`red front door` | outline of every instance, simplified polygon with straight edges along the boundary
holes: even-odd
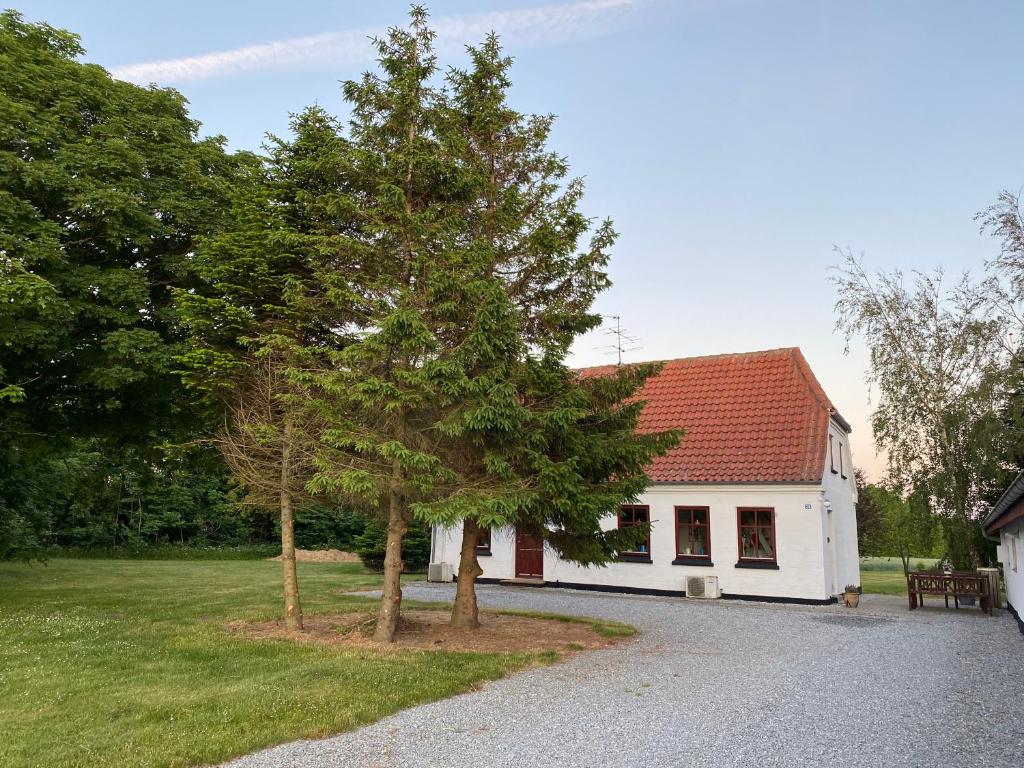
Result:
[[[515,578],[543,579],[543,556],[544,550],[542,537],[517,531],[516,536],[515,565]]]

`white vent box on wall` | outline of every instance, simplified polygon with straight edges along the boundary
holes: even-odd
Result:
[[[717,576],[688,576],[686,580],[685,592],[687,597],[709,599],[715,599],[720,598],[721,594]]]
[[[453,568],[451,563],[444,562],[438,563],[430,563],[428,566],[428,581],[433,582],[451,582],[453,578]]]

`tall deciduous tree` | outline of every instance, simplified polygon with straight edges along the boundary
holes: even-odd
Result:
[[[881,510],[882,535],[881,544],[883,551],[889,555],[894,554],[900,557],[905,577],[909,575],[911,558],[915,556],[931,556],[934,548],[939,520],[931,511],[927,491],[917,491],[906,497],[894,490],[872,485],[865,489],[871,502]]]
[[[857,490],[856,517],[857,527],[858,549],[861,556],[878,556],[888,554],[884,551],[883,542],[883,522],[882,517],[883,511],[878,502],[877,495],[872,492],[875,486],[869,484],[862,469],[856,467],[854,475]]]
[[[62,451],[73,438],[101,439],[118,451],[129,445],[157,462],[156,445],[168,437],[194,433],[196,422],[171,361],[179,340],[169,291],[186,280],[180,270],[198,235],[211,232],[224,217],[226,187],[235,169],[220,137],[199,139],[197,123],[188,117],[185,99],[174,90],[140,87],[113,79],[102,67],[80,62],[83,50],[76,35],[42,24],[27,24],[14,10],[0,14],[0,247],[0,442],[8,476]],[[41,532],[47,523],[34,518],[42,507],[25,496],[33,482],[29,469],[19,493],[0,502],[12,515],[12,529]]]
[[[987,264],[987,278],[982,288],[991,303],[994,312],[1002,319],[1007,331],[1004,337],[1007,388],[1010,392],[1002,416],[1009,433],[1005,477],[997,486],[1003,489],[1014,474],[1024,468],[1024,220],[1019,193],[1004,191],[999,196],[997,202],[976,217],[982,223],[982,230],[1000,241],[999,255]],[[995,503],[996,495],[988,500]]]
[[[1008,339],[1014,348],[1013,352],[1018,352],[1022,343],[1021,333],[1024,329],[1024,313],[1020,310],[1024,299],[1024,217],[1019,194],[1004,190],[993,205],[978,214],[976,220],[981,221],[981,230],[1000,240],[1000,254],[988,264],[990,280],[986,287],[992,300],[1000,311],[1007,315],[1016,337]]]
[[[177,340],[170,291],[185,280],[181,269],[198,235],[210,232],[225,217],[226,189],[234,163],[224,152],[222,138],[198,139],[198,124],[187,116],[185,99],[174,90],[140,87],[112,79],[102,67],[78,62],[82,50],[75,36],[42,24],[27,24],[12,10],[0,15],[0,182],[0,338],[3,342],[2,428],[49,437],[61,434],[108,434],[119,440],[152,433],[152,424],[178,412],[174,402],[180,395],[171,360]]]
[[[300,380],[300,372],[329,365],[328,354],[341,348],[359,310],[346,278],[355,267],[347,233],[346,148],[334,120],[314,107],[293,118],[291,140],[270,138],[268,158],[249,158],[247,177],[236,186],[232,208],[233,224],[202,243],[188,263],[197,287],[177,292],[178,305],[192,344],[179,358],[188,383],[199,390],[225,415],[217,440],[227,462],[253,502],[277,508],[280,514],[285,624],[301,630],[302,620],[294,550],[294,518],[297,505],[313,503],[305,489],[314,476],[313,456],[324,427],[308,405],[309,393]]]
[[[1006,450],[1007,424],[1000,416],[1008,396],[1004,351],[1005,325],[991,310],[990,299],[964,276],[950,290],[944,286],[942,273],[917,274],[908,288],[901,273],[870,275],[850,253],[844,253],[844,265],[833,278],[839,292],[837,329],[866,341],[870,356],[869,381],[878,388],[879,400],[871,419],[877,444],[887,452],[890,477],[894,484],[927,494],[937,512],[948,520],[948,542],[958,566],[981,563],[974,529],[982,501],[999,477]]]

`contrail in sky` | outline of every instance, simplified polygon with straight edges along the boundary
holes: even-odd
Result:
[[[112,68],[113,77],[141,84],[152,82],[171,83],[208,79],[261,70],[310,70],[343,64],[359,64],[370,60],[374,53],[367,38],[384,33],[382,29],[365,28],[345,30],[252,45],[195,56],[138,63]],[[493,29],[502,35],[503,40],[524,45],[561,42],[607,30],[608,24],[619,13],[640,5],[645,0],[583,0],[575,3],[546,5],[530,8],[440,17],[431,23],[437,34],[436,42],[438,49],[457,48],[477,41]]]

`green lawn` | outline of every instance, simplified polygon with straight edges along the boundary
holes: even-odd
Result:
[[[861,576],[861,585],[863,592],[868,593],[898,595],[906,595],[906,582],[901,561],[898,557],[863,557],[860,562]],[[910,570],[930,569],[937,567],[938,559],[915,557],[910,560]]]
[[[906,595],[906,587],[907,583],[902,570],[896,571],[861,571],[861,586],[864,593],[899,595]]]
[[[280,610],[279,564],[261,561],[174,561],[54,560],[45,565],[0,564],[0,766],[4,768],[95,766],[186,766],[214,763],[267,745],[347,730],[414,704],[447,697],[551,655],[435,652],[378,652],[229,637],[224,628],[226,619],[272,619]],[[362,601],[340,594],[346,589],[376,586],[380,579],[357,564],[299,564],[304,609],[308,612],[337,612]]]

